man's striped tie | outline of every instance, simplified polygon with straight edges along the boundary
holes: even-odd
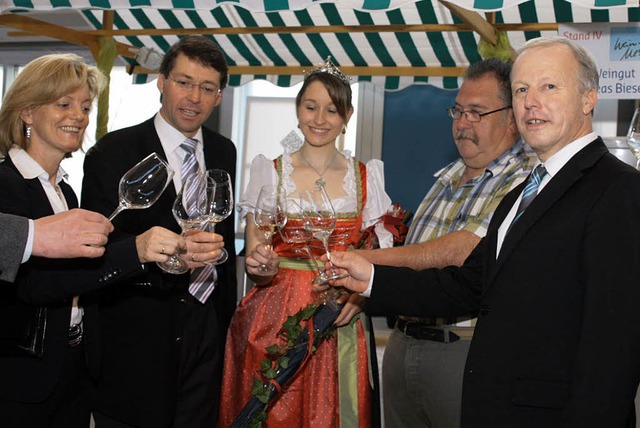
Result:
[[[215,284],[217,277],[216,267],[212,264],[208,264],[203,267],[191,269],[189,291],[200,303],[205,303],[208,298],[215,288]],[[189,176],[198,173],[198,165],[195,151],[197,146],[198,141],[193,139],[188,139],[180,145],[186,152],[181,171],[183,185]],[[192,198],[197,197],[198,189],[202,189],[197,180],[192,180],[193,185],[191,189],[183,189],[186,202]]]
[[[521,200],[514,218],[509,228],[509,231],[522,215],[528,206],[537,195],[540,183],[547,173],[547,172],[543,164],[539,164],[530,175],[523,191]]]

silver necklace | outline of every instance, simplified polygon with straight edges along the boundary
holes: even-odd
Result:
[[[322,173],[319,172],[306,158],[302,150],[299,150],[300,154],[305,163],[317,173],[319,177],[315,182],[316,186],[319,188],[321,188],[325,186],[326,182],[323,177],[324,175],[328,170],[333,161],[339,152],[336,150],[333,156],[330,160]]]

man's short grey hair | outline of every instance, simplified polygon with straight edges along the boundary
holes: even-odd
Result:
[[[579,69],[579,88],[581,93],[585,93],[591,90],[598,90],[599,86],[599,70],[593,55],[587,49],[580,45],[575,43],[564,37],[560,36],[554,36],[550,37],[543,37],[532,39],[527,42],[516,51],[515,62],[521,54],[526,51],[533,48],[557,45],[565,45],[573,52],[574,56],[578,63]]]

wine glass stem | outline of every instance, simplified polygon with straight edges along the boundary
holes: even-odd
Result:
[[[314,267],[319,274],[321,274],[321,270],[315,257],[314,257],[309,245],[305,245],[305,247],[304,247],[309,257],[312,262]]]
[[[187,238],[186,237],[187,228],[183,227],[181,227],[181,234],[180,234],[183,239]],[[173,257],[176,259],[180,259],[180,257],[178,253],[171,257]],[[180,260],[179,264],[180,263],[184,263]]]
[[[322,292],[321,296],[324,303],[330,307],[335,310],[339,307],[337,301],[340,296],[340,292],[331,286],[330,288]],[[328,238],[326,238],[321,240],[323,244],[328,261],[331,267],[331,272],[333,272],[333,265],[331,261],[331,256],[328,243]],[[323,271],[320,273],[326,275],[326,272]]]
[[[272,248],[272,234],[267,232],[264,233],[265,239],[265,244],[264,244],[267,250],[271,250]],[[263,272],[271,272],[272,270],[273,269],[269,266],[265,264],[261,264],[259,269]]]
[[[333,266],[332,262],[331,261],[331,256],[328,243],[328,238],[326,238],[322,240],[322,242],[324,246],[326,255],[327,255],[327,258],[331,266]]]
[[[111,221],[121,212],[127,207],[123,206],[125,205],[119,204],[117,208],[114,211],[109,217],[109,221]]]
[[[212,262],[212,264],[216,265],[224,263],[228,258],[228,253],[227,251],[223,246],[221,250],[221,254],[219,257],[216,261]],[[207,221],[203,226],[203,230],[204,230],[211,233],[215,233],[216,225],[219,222],[211,221]]]

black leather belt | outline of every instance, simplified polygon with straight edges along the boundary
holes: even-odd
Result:
[[[450,343],[458,341],[460,338],[457,334],[449,330],[442,329],[432,326],[428,326],[415,321],[409,321],[399,318],[398,317],[395,327],[406,335],[419,340],[428,340],[445,343]]]
[[[70,347],[76,347],[82,343],[83,335],[83,323],[81,322],[74,325],[69,328],[69,334],[68,343]]]

